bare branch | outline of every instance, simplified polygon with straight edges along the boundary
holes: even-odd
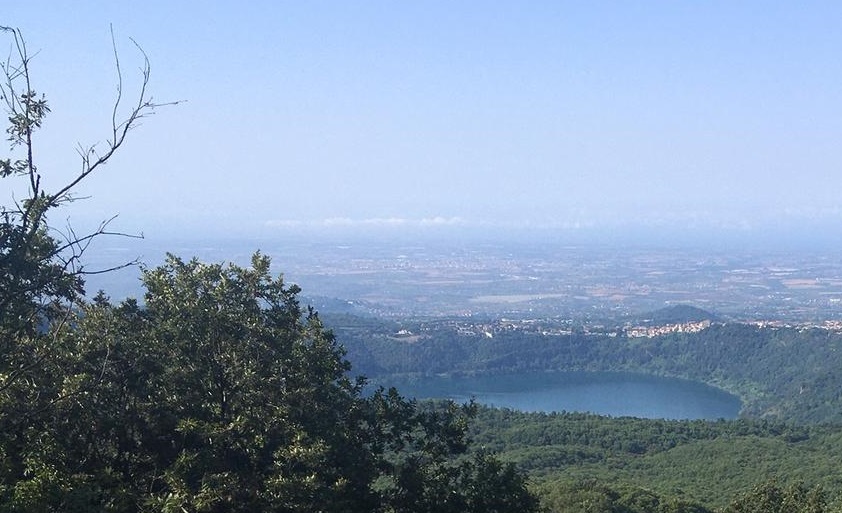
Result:
[[[119,57],[116,44],[113,26],[112,24],[110,28],[112,47],[117,75],[117,95],[113,105],[111,122],[112,126],[112,134],[116,133],[117,119],[119,107],[122,99],[122,74]],[[140,95],[141,102],[145,92],[145,82]],[[145,61],[148,66],[148,60],[144,54]],[[116,141],[116,137],[112,135],[112,141]]]
[[[101,155],[97,154],[95,146],[84,148],[80,146],[79,151],[82,167],[80,173],[71,181],[55,193],[50,195],[48,201],[51,206],[55,206],[69,199],[69,193],[75,186],[98,168],[105,165],[122,145],[125,141],[129,131],[135,126],[139,120],[153,113],[157,107],[178,105],[181,101],[157,103],[147,94],[151,73],[151,67],[147,55],[136,41],[130,39],[143,57],[143,65],[141,69],[141,83],[136,103],[124,119],[119,121],[119,112],[123,97],[123,80],[122,71],[112,28],[111,34],[117,75],[117,95],[112,107],[112,118],[111,137],[107,142],[107,150]]]
[[[64,243],[56,247],[56,257],[62,259],[64,268],[76,276],[85,276],[102,274],[138,265],[142,262],[138,258],[106,268],[93,270],[86,270],[80,262],[82,257],[88,249],[93,240],[101,236],[113,236],[136,239],[144,239],[143,234],[134,234],[123,232],[107,230],[107,227],[119,216],[115,215],[109,219],[100,223],[97,229],[83,236],[78,235],[68,221],[66,232],[59,232],[64,239]]]

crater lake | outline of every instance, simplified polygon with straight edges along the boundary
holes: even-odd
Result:
[[[741,402],[738,397],[715,387],[689,380],[623,372],[534,372],[528,373],[462,376],[440,376],[409,378],[385,378],[377,383],[386,386],[394,386],[405,396],[420,399],[451,399],[461,403],[473,399],[480,404],[529,412],[587,412],[615,417],[624,416],[659,419],[734,419],[740,414]]]

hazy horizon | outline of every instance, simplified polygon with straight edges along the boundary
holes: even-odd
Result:
[[[116,228],[162,237],[213,237],[232,232],[261,238],[341,231],[472,232],[523,231],[581,238],[652,236],[657,239],[703,234],[733,240],[788,238],[787,244],[842,238],[842,145],[842,62],[838,57],[842,34],[834,24],[842,15],[842,3],[799,4],[758,2],[561,2],[425,3],[255,2],[242,6],[224,2],[110,2],[58,3],[36,0],[6,5],[0,24],[21,28],[33,55],[32,78],[37,92],[46,94],[52,111],[36,141],[36,156],[47,188],[63,182],[78,169],[77,147],[106,139],[116,81],[108,25],[114,25],[128,98],[137,82],[138,54],[128,38],[140,43],[152,63],[151,91],[156,101],[187,100],[144,120],[111,164],[84,183],[78,194],[91,197],[61,212],[82,229],[119,213]]]

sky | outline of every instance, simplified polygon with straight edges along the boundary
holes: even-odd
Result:
[[[183,101],[143,120],[108,166],[82,184],[77,195],[87,197],[55,215],[83,227],[118,214],[117,228],[151,234],[211,236],[222,233],[278,234],[327,230],[543,230],[561,233],[718,231],[738,236],[782,231],[842,235],[842,39],[840,2],[712,1],[353,2],[337,1],[33,1],[4,3],[0,24],[20,28],[32,54],[32,79],[37,91],[46,94],[52,111],[36,141],[36,158],[46,186],[55,188],[79,171],[77,148],[106,140],[116,81],[110,30],[114,28],[127,96],[137,89],[141,59],[131,40],[142,46],[152,65],[150,89],[156,102]],[[0,201],[8,201],[10,187],[4,183]]]

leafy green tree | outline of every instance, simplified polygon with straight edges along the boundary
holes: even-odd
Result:
[[[459,407],[452,404],[422,407],[401,397],[393,390],[381,390],[368,397],[363,395],[363,381],[348,378],[349,366],[341,347],[312,310],[301,307],[297,299],[298,288],[271,277],[268,258],[256,253],[250,269],[180,260],[171,256],[165,265],[145,273],[147,311],[145,339],[162,348],[167,363],[159,384],[170,389],[160,397],[177,421],[174,432],[178,453],[165,472],[165,487],[158,496],[164,509],[175,506],[197,511],[383,511],[406,512],[437,511],[531,511],[536,504],[520,475],[487,455],[453,458],[467,451],[466,431],[473,406]]]
[[[256,253],[250,269],[169,258],[165,266],[145,272],[146,296],[145,328],[141,334],[148,344],[160,347],[167,366],[155,377],[161,398],[174,422],[172,435],[177,451],[164,476],[167,493],[162,503],[200,511],[226,510],[259,511],[287,510],[342,511],[351,503],[362,509],[373,509],[376,500],[368,486],[374,467],[369,434],[356,428],[365,420],[364,403],[359,399],[362,383],[347,378],[348,365],[331,334],[323,329],[316,313],[302,309],[296,298],[298,288],[270,278],[269,259]]]
[[[311,309],[301,307],[297,299],[298,288],[271,277],[269,259],[256,253],[249,268],[183,261],[171,255],[164,266],[144,272],[146,308],[141,309],[132,300],[115,307],[102,295],[89,305],[67,337],[76,354],[66,354],[63,387],[72,399],[55,403],[50,420],[41,418],[41,437],[27,440],[26,451],[39,466],[28,471],[39,478],[18,481],[12,497],[23,510],[42,509],[125,511],[271,511],[496,512],[534,511],[538,504],[518,472],[485,453],[468,454],[467,427],[475,407],[451,404],[421,405],[403,398],[394,390],[379,390],[364,396],[362,380],[350,380],[344,351]]]

